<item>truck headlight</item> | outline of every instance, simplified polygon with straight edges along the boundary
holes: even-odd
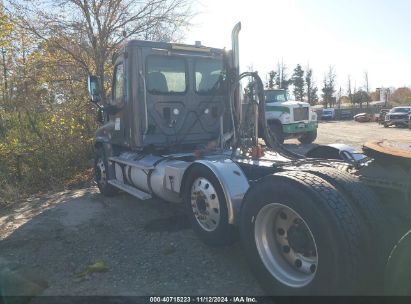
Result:
[[[311,114],[311,119],[312,121],[316,121],[317,120],[317,116],[316,112],[312,111]]]
[[[281,119],[283,123],[290,123],[291,119],[291,117],[289,113],[284,113],[281,115]]]

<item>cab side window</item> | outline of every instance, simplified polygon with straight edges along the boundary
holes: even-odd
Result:
[[[124,70],[123,63],[119,63],[121,64],[116,65],[114,72],[113,87],[113,97],[111,103],[112,104],[118,104],[122,102],[123,101],[124,93]]]

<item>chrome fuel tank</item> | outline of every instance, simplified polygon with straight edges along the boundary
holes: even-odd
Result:
[[[120,155],[120,159],[124,161],[121,163],[117,162],[115,165],[115,171],[116,179],[122,182],[126,182],[139,189],[171,202],[182,202],[180,195],[181,182],[185,169],[191,164],[189,162],[161,157],[162,156],[146,155],[142,156],[134,153],[127,152]]]

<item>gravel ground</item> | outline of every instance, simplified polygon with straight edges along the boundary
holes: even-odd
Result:
[[[110,198],[101,196],[95,187],[70,191],[46,195],[15,204],[7,209],[0,210],[0,288],[4,294],[15,295],[180,295],[234,295],[239,294],[262,295],[262,291],[247,267],[244,255],[239,243],[227,248],[210,248],[201,243],[190,228],[180,206],[157,200],[141,201],[125,194]],[[384,128],[374,123],[330,122],[320,124],[317,144],[340,142],[351,144],[359,148],[367,140],[384,138],[399,141],[409,141],[410,130],[404,129]],[[298,145],[296,140],[287,140],[286,145],[301,154],[314,145]]]
[[[240,245],[220,249],[210,248],[201,243],[192,231],[179,206],[156,200],[140,201],[126,194],[110,198],[102,197],[94,187],[88,189],[58,193],[49,197],[31,201],[19,208],[9,211],[8,215],[0,218],[2,238],[0,245],[0,275],[3,281],[4,292],[10,294],[28,294],[40,292],[44,295],[177,295],[217,294],[226,295],[242,293],[257,295],[262,293],[246,266]],[[101,265],[97,272],[87,271],[87,267],[97,262]]]
[[[300,145],[298,140],[294,139],[285,141],[286,146],[295,151],[302,153],[304,153],[314,146],[318,144],[343,143],[350,145],[357,148],[360,152],[363,144],[368,141],[385,139],[400,142],[406,142],[410,143],[411,139],[411,130],[404,128],[398,128],[392,127],[386,128],[374,122],[366,123],[360,123],[352,121],[329,121],[325,122],[319,122],[318,136],[315,142],[310,145]]]

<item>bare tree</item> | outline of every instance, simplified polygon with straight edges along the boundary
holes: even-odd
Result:
[[[11,34],[13,31],[13,26],[10,19],[4,11],[4,7],[2,2],[0,0],[0,56],[2,68],[2,72],[0,73],[2,77],[1,81],[2,83],[2,100],[3,105],[7,97],[8,93],[8,77],[7,54],[11,44]]]
[[[350,75],[348,75],[347,88],[347,94],[350,100],[351,104],[353,104],[353,95],[352,90],[351,79]]]
[[[324,76],[322,92],[323,92],[322,96],[326,107],[331,106],[335,104],[336,99],[334,95],[336,91],[335,88],[335,83],[336,75],[333,66],[330,66],[329,69],[328,73]]]
[[[10,8],[19,23],[25,28],[48,43],[48,45],[65,52],[80,66],[85,74],[95,73],[100,79],[104,102],[106,97],[105,82],[107,86],[107,66],[113,54],[120,46],[123,41],[128,38],[134,38],[165,41],[169,41],[181,34],[181,29],[189,25],[189,20],[192,15],[190,5],[192,0],[144,0],[140,1],[126,0],[39,0],[29,1],[9,0]]]
[[[287,67],[284,63],[282,59],[281,62],[279,60],[277,64],[276,78],[275,83],[278,87],[280,89],[284,89],[288,91],[288,88],[291,83],[291,81],[292,80],[288,79],[287,71]]]
[[[368,70],[364,71],[364,86],[365,90],[369,95],[369,84],[368,71],[366,71]]]
[[[273,70],[268,73],[268,80],[266,84],[266,88],[271,89],[273,89],[275,84],[275,78],[277,73]]]
[[[368,97],[366,100],[367,106],[368,108],[369,104],[369,99],[370,101],[369,92],[370,94],[369,89],[369,83],[368,72],[366,69],[364,72],[364,82],[365,92],[367,93]]]

